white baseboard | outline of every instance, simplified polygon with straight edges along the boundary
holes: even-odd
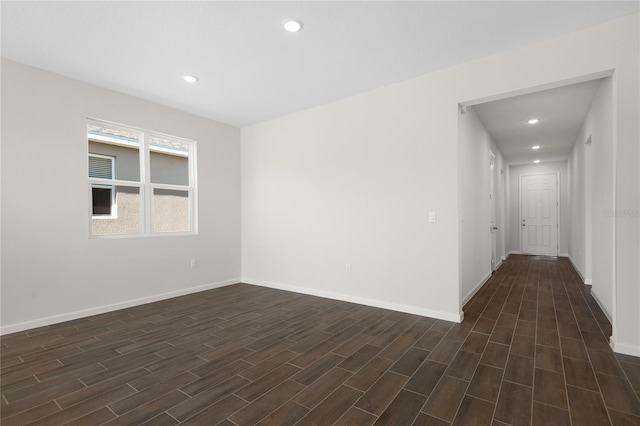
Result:
[[[621,344],[616,342],[613,336],[611,336],[610,341],[610,345],[613,351],[617,353],[634,356],[636,357],[640,357],[640,346],[636,345]]]
[[[559,257],[569,258],[569,254],[567,253],[559,253],[558,256]]]
[[[503,260],[500,260],[496,265],[495,270],[497,271],[499,269],[503,262]]]
[[[593,290],[593,287],[590,292],[591,295],[603,312],[609,321],[609,322],[613,324],[613,321],[612,316],[603,305],[597,295]]]
[[[506,256],[501,256],[502,261],[506,261],[510,255],[512,253],[507,253]]]
[[[570,262],[580,277],[583,283],[587,285],[591,285],[593,280],[589,279],[585,279],[585,278],[582,272],[573,259],[570,255],[567,255],[568,258]]]
[[[490,273],[482,279],[464,298],[462,302],[462,306],[464,306],[481,288],[491,277],[492,273]]]
[[[456,314],[435,310],[428,309],[411,305],[398,304],[380,300],[326,291],[271,282],[248,278],[242,278],[241,282],[254,285],[288,291],[331,299],[354,303],[418,315],[454,322],[462,322],[463,318],[463,312]]]
[[[520,251],[512,251],[514,250],[510,251],[509,252],[507,256],[514,254],[515,255],[519,255],[523,253]]]
[[[40,327],[100,314],[167,299],[217,288],[239,283],[240,279],[234,279],[173,291],[159,294],[91,308],[47,317],[40,318],[0,327],[0,335],[18,332]]]

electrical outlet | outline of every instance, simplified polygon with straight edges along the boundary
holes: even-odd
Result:
[[[428,213],[428,222],[432,223],[436,222],[436,213],[435,211],[431,211],[429,212]]]
[[[191,269],[193,269],[197,268],[197,260],[195,259],[191,259],[190,264]]]
[[[351,271],[351,264],[346,264],[345,268],[345,272],[348,273],[352,272]]]

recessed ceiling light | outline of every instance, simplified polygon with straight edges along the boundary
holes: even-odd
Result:
[[[302,28],[302,24],[300,21],[294,20],[285,20],[283,24],[284,29],[289,32],[297,32],[301,30]]]
[[[539,145],[535,145],[531,147],[532,150],[536,150],[540,149],[540,146]]]
[[[199,81],[198,77],[196,76],[191,75],[187,75],[183,77],[184,81],[188,82],[189,83],[195,83]]]
[[[530,125],[537,124],[539,121],[539,119],[535,118],[528,120],[528,124],[532,124]]]
[[[534,160],[533,162],[537,164],[538,163],[540,163],[540,160]]]

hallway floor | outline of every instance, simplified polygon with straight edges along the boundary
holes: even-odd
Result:
[[[491,332],[489,342],[464,398],[469,400],[468,405],[488,406],[486,402],[496,402],[492,424],[519,424],[554,425],[640,425],[640,358],[614,354],[607,341],[611,333],[611,325],[568,260],[536,256],[511,256],[508,260],[465,308],[465,324],[473,325],[473,332]],[[484,395],[471,391],[476,380]],[[469,398],[478,396],[485,401],[481,404]],[[487,354],[498,354],[490,361]],[[464,400],[457,417],[465,405]]]
[[[611,327],[567,260],[512,255],[466,306],[464,323],[459,324],[393,311],[244,284],[239,284],[1,337],[1,424],[6,425],[139,425],[255,425],[449,425],[640,425],[640,358],[613,354],[606,340]]]

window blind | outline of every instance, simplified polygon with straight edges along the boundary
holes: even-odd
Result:
[[[113,158],[107,157],[89,155],[89,177],[95,178],[112,179],[114,178],[113,173]]]

